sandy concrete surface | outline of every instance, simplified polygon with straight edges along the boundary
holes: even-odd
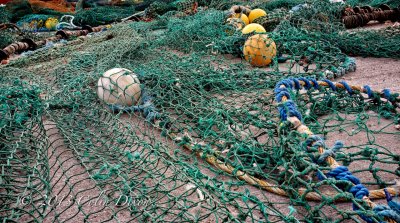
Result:
[[[354,72],[346,74],[345,76],[339,79],[335,80],[336,81],[344,80],[353,85],[357,85],[361,86],[368,85],[372,88],[377,90],[381,90],[386,88],[394,92],[400,92],[400,59],[378,58],[368,58],[356,57],[357,70]]]

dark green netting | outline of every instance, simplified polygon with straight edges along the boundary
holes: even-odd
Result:
[[[88,9],[84,10],[80,10],[76,12],[74,21],[78,25],[85,25],[96,26],[113,23],[115,21],[117,21],[127,17],[135,13],[135,8],[134,6],[124,7],[118,7],[114,6],[116,7],[95,7]],[[106,15],[108,16],[103,16]]]
[[[0,38],[0,48],[3,48],[12,43],[15,41],[15,37],[11,31],[7,30],[0,30],[1,33]],[[3,7],[4,8],[0,8],[0,24],[2,24],[9,23],[10,15],[8,11]]]
[[[281,122],[273,89],[280,80],[291,77],[324,78],[338,77],[350,71],[351,55],[398,58],[398,28],[394,27],[376,31],[347,31],[339,20],[341,7],[322,1],[308,2],[310,8],[294,13],[273,27],[267,34],[276,43],[280,60],[274,57],[272,65],[265,68],[253,68],[240,56],[246,38],[225,22],[227,14],[220,9],[229,9],[232,3],[225,1],[203,1],[199,6],[208,6],[213,9],[201,9],[193,16],[182,17],[175,12],[162,15],[149,22],[128,22],[114,25],[106,31],[75,38],[25,54],[0,68],[0,147],[0,218],[2,222],[104,222],[108,221],[133,222],[362,222],[358,214],[370,216],[377,222],[383,220],[362,200],[347,192],[350,183],[329,178],[324,180],[317,179],[317,173],[327,174],[331,167],[323,163],[314,163],[320,156],[316,150],[305,150],[303,142],[308,137],[293,130],[289,122]],[[348,167],[371,191],[389,187],[398,187],[395,181],[400,174],[398,142],[400,133],[395,127],[400,121],[398,103],[376,98],[370,98],[356,90],[351,96],[346,90],[316,89],[289,91],[303,117],[304,123],[316,134],[326,138],[326,147],[331,148],[337,139],[344,142],[344,147],[335,156],[340,164]],[[97,97],[98,80],[106,70],[121,67],[134,71],[141,83],[142,98],[136,112],[115,112]],[[276,12],[287,12],[299,1],[273,1],[270,5],[263,1],[254,1],[254,5],[269,5],[266,9]],[[242,173],[272,184],[272,188],[285,192],[285,197],[269,192],[256,183],[246,182]],[[104,24],[107,20],[90,14],[95,11],[85,11],[83,18],[96,24]],[[100,12],[107,16],[107,6],[101,6]],[[311,201],[305,197],[313,195],[320,201]],[[353,211],[352,204],[358,205],[360,211]],[[386,204],[385,200],[373,200],[378,204]]]

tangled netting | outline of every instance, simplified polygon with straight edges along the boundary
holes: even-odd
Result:
[[[400,58],[399,29],[394,27],[376,31],[347,31],[340,22],[340,6],[326,1],[308,1],[308,6],[284,17],[268,31],[268,37],[275,41],[278,53],[271,66],[264,68],[253,68],[240,56],[245,38],[224,20],[231,1],[204,1],[196,14],[184,17],[167,14],[148,22],[129,22],[116,24],[104,31],[49,44],[42,48],[24,53],[0,68],[0,218],[2,222],[104,222],[109,221],[130,222],[364,222],[380,222],[399,219],[398,194],[400,190],[397,180],[400,175],[399,134],[396,126],[400,124],[399,95],[389,91],[377,92],[367,86],[353,87],[344,82],[334,83],[323,78],[336,78],[356,69],[352,55]],[[141,83],[140,103],[131,107],[109,106],[97,97],[97,82],[104,72],[117,66],[134,71]],[[250,3],[280,15],[302,1],[256,1]]]

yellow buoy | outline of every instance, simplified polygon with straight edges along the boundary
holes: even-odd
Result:
[[[249,20],[247,16],[245,14],[241,13],[236,13],[235,17],[241,19],[243,21],[245,25],[248,25],[249,24]]]
[[[266,16],[267,14],[264,10],[260,9],[254,9],[253,11],[252,9],[248,17],[249,18],[249,22],[251,23],[256,19],[263,16]]]
[[[141,94],[140,82],[135,74],[131,71],[127,69],[121,68],[114,68],[105,72],[98,82],[97,89],[97,94],[100,99],[107,104],[112,105],[128,106],[137,105],[139,101]]]
[[[51,18],[53,17],[49,18],[45,21],[45,27],[49,30],[56,30],[56,27],[59,22],[57,18]]]
[[[246,26],[242,29],[242,34],[248,34],[253,32],[260,33],[266,32],[265,28],[259,24],[253,23],[251,24],[250,24]]]
[[[272,61],[272,60],[276,55],[277,51],[275,42],[271,39],[265,34],[257,34],[248,38],[244,45],[243,52],[245,58],[248,62],[254,66],[261,67],[269,65]]]

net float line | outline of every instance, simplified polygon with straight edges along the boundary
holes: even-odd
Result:
[[[244,171],[240,170],[218,158],[218,154],[207,154],[194,148],[207,144],[203,142],[194,142],[191,137],[187,134],[178,135],[177,133],[170,131],[166,133],[169,138],[189,151],[194,152],[197,156],[216,168],[236,177],[238,179],[246,182],[250,185],[255,186],[272,193],[282,196],[288,197],[290,195],[276,183],[264,179],[260,179],[247,173]],[[370,203],[372,208],[374,205],[371,199],[382,199],[386,198],[385,189],[389,194],[394,195],[399,194],[400,190],[400,186],[396,184],[395,186],[382,189],[374,190],[369,190],[369,196],[364,199]],[[313,201],[322,201],[323,197],[329,196],[330,197],[334,197],[338,193],[323,193],[311,192],[304,188],[298,189],[298,193],[306,199]],[[347,89],[346,86],[347,86],[362,93],[371,94],[371,92],[378,95],[382,94],[378,91],[373,91],[369,88],[364,92],[363,88],[359,86],[351,86],[343,82],[341,83],[334,83],[337,88]],[[306,126],[302,125],[300,119],[287,119],[292,122],[296,130],[309,134],[313,134]],[[333,168],[340,167],[339,163],[332,157],[327,157],[327,161],[331,166]],[[162,121],[158,120],[152,125],[162,132],[167,127],[163,127]],[[324,87],[331,87],[330,82],[324,81],[315,81],[314,83]],[[306,86],[310,82],[302,81],[298,81],[301,86]],[[348,198],[339,197],[336,201],[348,201]],[[325,153],[324,148],[318,148],[320,153]],[[395,99],[400,101],[400,97]],[[383,98],[386,94],[382,93]]]
[[[388,199],[386,193],[393,193],[395,188],[387,188],[380,190],[369,191],[365,186],[361,184],[360,180],[351,173],[346,167],[342,166],[336,161],[332,155],[325,150],[325,145],[324,141],[321,137],[317,136],[305,125],[302,122],[301,114],[297,109],[295,104],[292,100],[288,91],[294,89],[299,90],[303,88],[310,89],[313,87],[318,90],[320,86],[330,87],[334,92],[339,88],[346,90],[350,94],[354,94],[353,89],[363,93],[363,88],[370,98],[373,98],[373,94],[371,90],[368,86],[364,86],[364,88],[349,85],[344,81],[337,83],[332,82],[328,80],[318,81],[314,79],[298,78],[300,79],[286,79],[279,82],[278,83],[274,91],[276,95],[276,100],[279,104],[279,110],[282,121],[286,121],[290,122],[295,130],[300,133],[308,135],[308,138],[305,142],[308,147],[316,146],[321,157],[324,157],[322,161],[328,163],[332,170],[327,175],[339,180],[343,180],[351,182],[353,185],[349,191],[353,194],[355,198],[361,199],[367,203],[372,210],[378,205],[371,201],[371,195]],[[376,219],[359,214],[361,218],[368,222],[376,221]],[[383,95],[390,102],[396,101],[396,98],[391,98],[390,92]],[[357,203],[353,203],[353,209],[356,211],[363,208]],[[390,223],[395,223],[396,221],[388,217],[384,219]],[[321,180],[326,179],[326,176],[322,175],[320,178]],[[333,173],[341,173],[335,175]]]

